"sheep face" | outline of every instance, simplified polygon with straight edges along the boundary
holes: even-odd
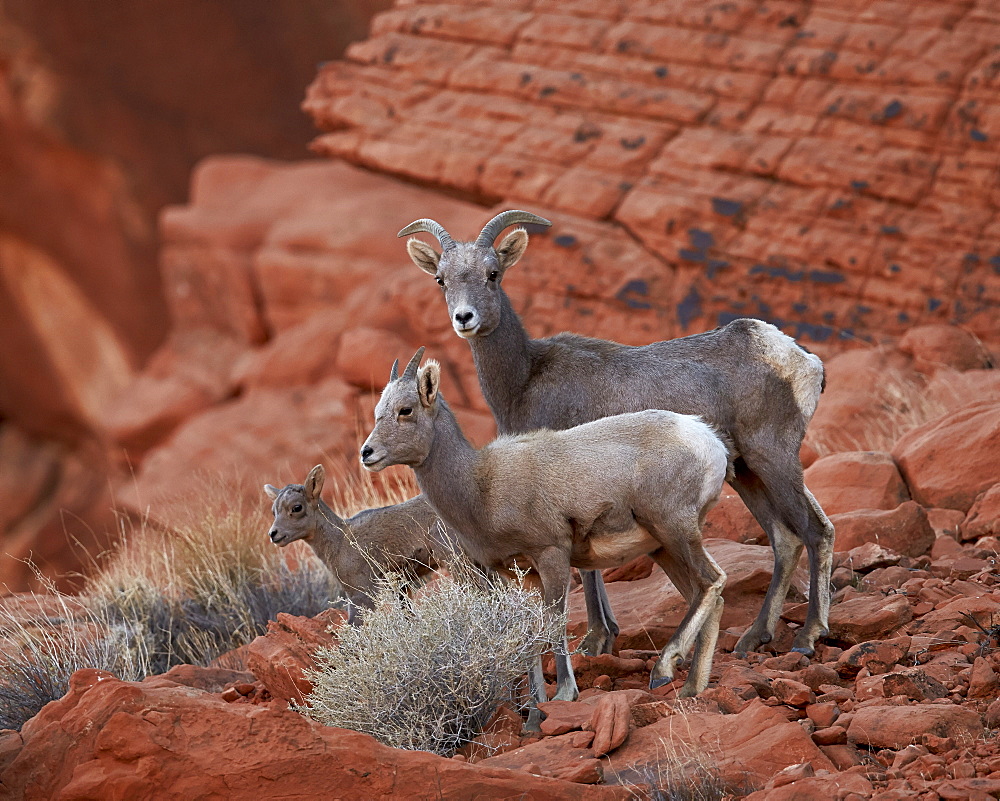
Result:
[[[416,239],[410,239],[406,245],[411,258],[420,268],[434,276],[444,293],[452,326],[459,336],[466,339],[487,336],[499,325],[502,307],[502,293],[500,288],[505,272],[521,258],[527,246],[528,234],[522,229],[518,229],[505,236],[497,248],[479,243],[456,243],[439,254],[430,246]]]
[[[264,488],[265,492],[273,501],[272,508],[274,522],[269,532],[269,539],[282,548],[292,542],[303,539],[307,540],[316,533],[316,527],[320,494],[325,477],[325,471],[321,464],[312,469],[303,485],[288,485],[280,490],[267,483]]]
[[[361,462],[367,470],[376,472],[393,465],[416,467],[422,464],[430,452],[434,437],[434,419],[437,413],[436,403],[440,379],[440,367],[436,361],[431,360],[417,372],[413,362],[401,378],[390,379],[375,410],[375,426],[361,449]]]

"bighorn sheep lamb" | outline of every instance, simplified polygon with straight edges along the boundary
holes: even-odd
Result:
[[[438,517],[423,495],[395,505],[364,510],[346,520],[338,516],[320,497],[325,477],[323,465],[317,465],[310,471],[303,485],[291,484],[280,490],[269,484],[264,486],[265,492],[273,501],[274,522],[269,532],[271,541],[282,548],[297,540],[304,540],[329,570],[339,586],[338,594],[348,600],[348,622],[353,625],[360,623],[357,607],[371,609],[377,582],[381,574],[390,570],[402,573],[411,585],[426,577],[436,567],[434,556],[444,542]]]
[[[502,436],[479,451],[468,442],[440,392],[440,367],[433,359],[417,370],[424,348],[419,349],[400,377],[395,365],[375,411],[375,427],[360,451],[363,465],[373,472],[400,463],[412,467],[420,488],[462,548],[474,562],[501,572],[515,564],[535,568],[545,603],[563,610],[572,566],[593,570],[619,565],[642,554],[650,554],[688,601],[688,612],[651,672],[650,686],[654,688],[672,680],[676,667],[696,642],[693,665],[680,694],[692,696],[707,686],[723,603],[721,594],[726,576],[702,545],[701,524],[707,511],[718,499],[729,468],[728,448],[707,424],[695,417],[657,410],[611,416],[562,431],[540,430],[517,436]],[[573,700],[579,695],[567,652],[556,655],[558,688],[556,700]],[[539,661],[530,677],[537,700],[546,701]]]
[[[827,635],[834,528],[804,483],[799,450],[824,384],[823,363],[771,324],[743,317],[711,332],[636,347],[564,333],[543,339],[530,339],[501,285],[505,274],[524,254],[529,238],[524,229],[513,230],[494,248],[496,237],[509,225],[524,223],[546,226],[551,222],[525,211],[506,211],[491,219],[474,242],[456,242],[437,221],[420,219],[400,230],[399,236],[428,231],[438,239],[442,252],[412,237],[406,244],[411,259],[442,286],[455,332],[469,341],[481,388],[503,435],[543,428],[564,429],[611,415],[653,408],[697,415],[733,442],[734,475],[730,482],[769,537],[776,561],[771,583],[758,617],[738,641],[737,650],[743,653],[771,640],[803,545],[809,556],[810,583],[807,619],[793,641],[794,650],[812,656],[817,638]],[[583,646],[590,654],[609,651],[618,632],[599,573],[583,572],[591,632]]]

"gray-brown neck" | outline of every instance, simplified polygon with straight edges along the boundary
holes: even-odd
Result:
[[[487,336],[473,338],[469,340],[482,392],[496,420],[500,433],[511,433],[515,430],[514,415],[531,377],[533,364],[531,341],[520,319],[514,310],[506,293],[500,288],[501,315],[499,325]]]
[[[475,468],[480,455],[463,434],[454,415],[443,398],[439,396],[436,402],[438,408],[434,423],[434,437],[429,453],[422,463],[413,469],[420,489],[445,523],[463,533],[475,530],[475,511],[481,507],[481,500],[475,479]]]
[[[315,534],[307,540],[319,559],[328,565],[335,564],[346,539],[346,535],[350,533],[350,524],[338,515],[320,498],[317,503],[317,516]]]

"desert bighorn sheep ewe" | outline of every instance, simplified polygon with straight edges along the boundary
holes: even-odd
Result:
[[[419,349],[401,377],[395,367],[375,411],[375,427],[360,451],[363,465],[373,472],[400,463],[412,467],[420,488],[471,560],[490,569],[505,570],[518,563],[536,569],[545,604],[563,610],[572,566],[593,570],[619,565],[642,554],[650,554],[689,602],[688,612],[651,671],[650,686],[654,688],[672,680],[677,665],[697,640],[694,661],[681,695],[694,695],[707,685],[723,604],[721,595],[726,576],[702,545],[700,526],[707,511],[717,501],[729,468],[728,449],[711,428],[696,417],[656,410],[611,416],[562,431],[540,430],[517,436],[502,436],[479,451],[468,442],[440,392],[440,367],[433,359],[417,370],[424,348]],[[573,700],[579,695],[567,652],[556,655],[559,700]],[[538,662],[531,676],[537,700],[546,700]]]
[[[794,650],[813,655],[815,640],[827,634],[834,528],[804,483],[799,450],[825,381],[822,362],[772,325],[756,319],[741,318],[713,331],[638,347],[564,333],[543,339],[530,339],[501,285],[506,271],[522,257],[529,239],[524,229],[513,230],[495,247],[496,237],[509,225],[524,223],[548,226],[551,222],[525,211],[506,211],[491,219],[474,242],[456,242],[437,221],[420,219],[400,230],[399,236],[425,231],[439,239],[442,253],[415,238],[406,242],[410,258],[442,286],[455,332],[469,341],[482,390],[503,435],[543,428],[564,429],[606,416],[652,408],[697,415],[733,442],[734,475],[730,482],[770,538],[776,566],[759,616],[738,641],[737,650],[743,653],[771,640],[803,545],[809,556],[810,584],[807,618],[794,640]],[[590,654],[609,651],[618,632],[600,574],[583,572],[591,632],[583,645]]]
[[[441,547],[440,520],[423,495],[395,505],[364,510],[346,520],[338,516],[320,497],[325,475],[323,465],[317,465],[310,471],[303,485],[291,484],[280,490],[269,484],[264,486],[265,492],[273,501],[274,522],[269,532],[270,540],[281,548],[297,540],[305,540],[333,575],[348,603],[348,623],[358,625],[357,607],[373,608],[373,597],[380,574],[390,570],[400,572],[413,585],[433,571],[435,550]]]

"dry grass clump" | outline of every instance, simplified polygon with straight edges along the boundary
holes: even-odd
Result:
[[[266,540],[268,521],[259,509],[251,514],[239,509],[205,514],[199,522],[168,533],[145,529],[139,537],[125,543],[112,562],[88,583],[83,596],[87,605],[102,617],[135,627],[144,636],[152,673],[162,672],[179,663],[205,664],[265,633],[267,623],[279,612],[312,616],[329,607],[332,577],[305,546],[280,550]]]
[[[891,371],[872,385],[870,398],[866,398],[866,405],[854,414],[850,427],[813,427],[807,432],[806,441],[820,457],[846,451],[891,451],[896,442],[907,432],[943,415],[960,403],[958,396],[944,397],[940,394],[932,396],[927,393],[924,385],[903,378]]]
[[[681,740],[661,741],[657,761],[631,766],[617,773],[616,781],[621,784],[629,784],[642,789],[633,791],[636,798],[645,801],[724,801],[745,796],[754,789],[748,782],[735,784],[723,777],[710,752],[703,748],[695,748]]]
[[[362,626],[341,628],[338,646],[321,650],[316,654],[317,669],[308,675],[314,687],[301,711],[321,723],[367,733],[391,747],[449,755],[478,735],[500,704],[513,698],[517,684],[539,654],[553,649],[565,627],[565,618],[548,610],[538,595],[493,575],[488,575],[454,557],[448,571],[412,599],[400,604],[401,578],[388,576],[377,598],[376,609],[365,614]]]
[[[139,680],[150,673],[142,634],[127,623],[110,621],[80,605],[75,599],[58,593],[51,584],[46,584],[48,592],[45,596],[32,595],[31,611],[25,611],[25,604],[12,605],[0,604],[0,728],[19,729],[46,704],[63,696],[68,691],[70,676],[79,669],[94,668],[105,670],[124,680]]]

